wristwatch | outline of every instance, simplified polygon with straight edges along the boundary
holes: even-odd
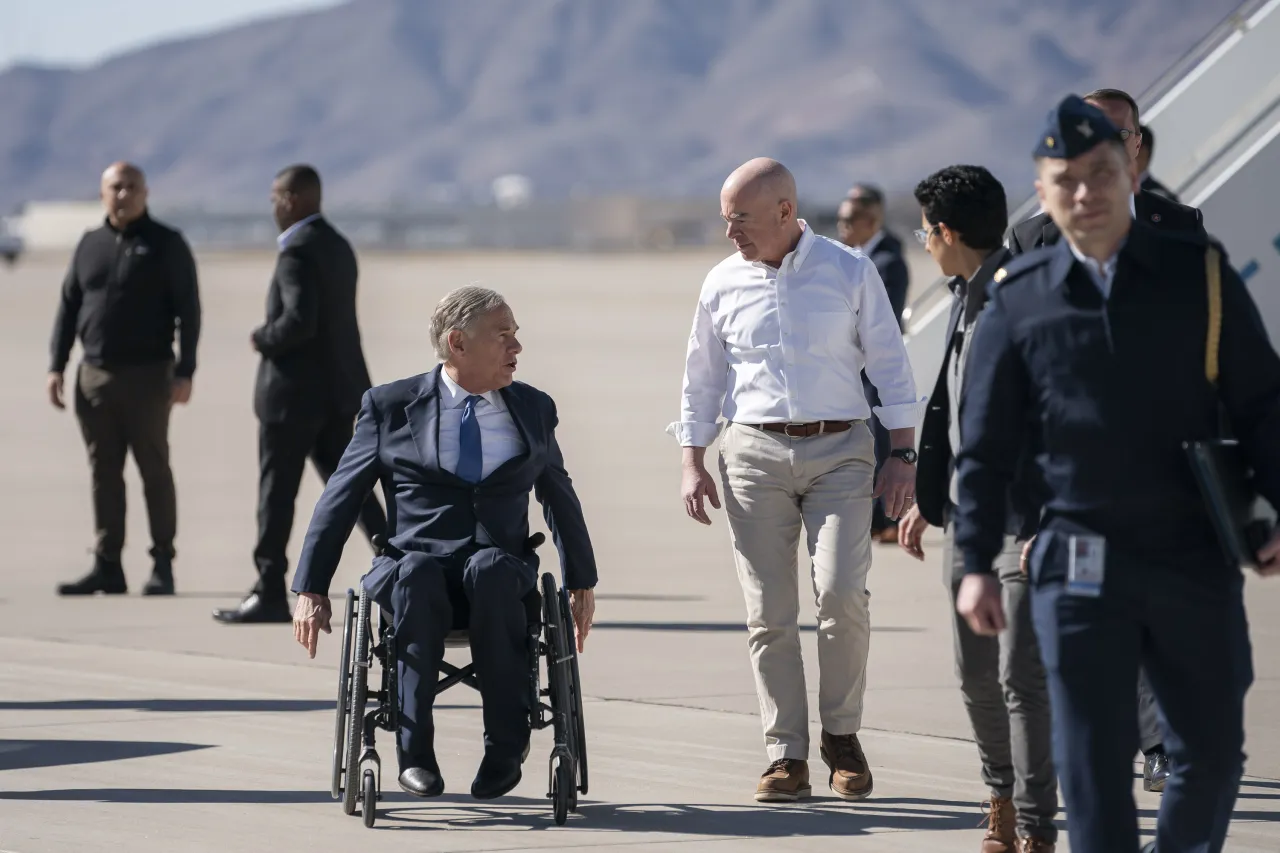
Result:
[[[914,465],[918,459],[916,450],[912,448],[896,448],[891,450],[890,456],[901,459],[909,465]]]

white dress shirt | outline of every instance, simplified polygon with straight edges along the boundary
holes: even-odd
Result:
[[[316,213],[308,216],[288,227],[277,236],[277,242],[279,250],[282,251],[286,248],[295,233],[307,224],[319,218],[322,214]]]
[[[1101,263],[1095,259],[1086,256],[1073,244],[1067,241],[1072,253],[1078,261],[1084,265],[1091,275],[1095,284],[1101,292],[1105,300],[1109,299],[1118,259],[1118,251],[1109,258],[1105,263]]]
[[[917,426],[926,400],[917,396],[913,375],[898,323],[874,263],[862,252],[816,234],[801,219],[802,235],[797,247],[785,257],[778,269],[732,255],[713,268],[702,285],[688,346],[680,419],[666,429],[684,446],[708,446],[718,434],[717,417],[746,424],[868,419],[871,414],[860,376],[864,366],[883,403],[874,410],[887,430]]]
[[[481,479],[486,478],[502,464],[524,452],[524,442],[499,391],[492,391],[482,394],[474,409],[480,429],[483,461]],[[443,469],[456,474],[459,458],[460,430],[468,392],[455,382],[443,366],[440,371],[439,396],[439,465]]]

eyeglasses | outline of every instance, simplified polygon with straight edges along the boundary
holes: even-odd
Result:
[[[1139,132],[1130,130],[1126,128],[1122,128],[1118,130],[1121,141],[1127,141],[1131,137],[1140,135]]]
[[[935,225],[928,229],[917,229],[913,231],[913,234],[922,245],[927,245],[927,243],[932,234],[938,231],[940,225]]]

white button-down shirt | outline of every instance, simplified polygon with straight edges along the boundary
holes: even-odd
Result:
[[[316,213],[308,216],[288,227],[277,236],[277,242],[279,250],[282,251],[286,248],[295,233],[307,224],[319,218],[322,214]]]
[[[483,464],[481,478],[485,478],[504,463],[524,452],[524,442],[499,391],[491,391],[482,395],[475,408],[476,416],[480,427]],[[460,430],[468,392],[455,382],[443,366],[440,372],[439,395],[440,418],[439,427],[439,462],[442,469],[456,474],[460,452]]]
[[[874,410],[887,430],[917,426],[926,400],[919,398],[898,322],[874,264],[862,252],[816,234],[801,219],[802,239],[776,270],[761,262],[749,262],[736,253],[713,268],[702,285],[688,346],[680,419],[666,429],[684,446],[708,446],[718,434],[717,417],[740,423],[804,423],[817,421],[866,419],[872,414],[863,391],[861,372],[864,367],[883,404]]]
[[[1095,259],[1086,256],[1073,244],[1068,241],[1072,253],[1076,259],[1084,265],[1091,275],[1096,285],[1101,292],[1105,300],[1109,299],[1112,285],[1114,278],[1118,260],[1118,252],[1110,257],[1105,263],[1101,263]]]

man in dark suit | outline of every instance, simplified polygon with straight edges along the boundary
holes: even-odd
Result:
[[[1202,214],[1199,209],[1180,204],[1154,192],[1138,188],[1138,159],[1142,144],[1137,103],[1127,93],[1114,89],[1099,89],[1083,97],[1084,101],[1100,109],[1119,130],[1124,146],[1132,161],[1135,191],[1131,198],[1130,211],[1133,218],[1162,230],[1181,231],[1206,236]],[[1057,244],[1062,234],[1047,212],[1042,212],[1014,226],[1007,235],[1006,244],[1016,255],[1040,246]]]
[[[352,426],[362,395],[371,385],[362,349],[356,309],[357,262],[350,244],[322,215],[320,176],[310,166],[294,165],[279,172],[272,187],[272,198],[280,251],[268,294],[266,322],[251,333],[251,345],[261,355],[253,403],[259,422],[259,468],[258,540],[253,553],[260,580],[237,608],[215,611],[214,618],[223,623],[289,622],[291,618],[286,594],[287,548],[293,525],[296,498],[306,460],[309,456],[323,480],[329,480],[352,434]],[[387,518],[371,493],[361,508],[360,521],[367,537],[384,532]]]
[[[860,183],[852,187],[837,211],[838,237],[847,245],[859,249],[872,260],[884,285],[891,305],[901,327],[909,285],[909,272],[904,258],[901,239],[884,228],[884,193],[872,185]],[[897,541],[897,523],[887,517],[881,499],[876,499],[873,504],[872,537],[885,542]],[[873,413],[871,418],[878,472],[891,451],[890,437]],[[873,409],[880,404],[877,390],[863,371],[864,393]]]
[[[1056,843],[1057,783],[1052,757],[1050,705],[1045,673],[1032,623],[1028,580],[1019,563],[1024,542],[1034,535],[1039,518],[1039,504],[1030,488],[1036,479],[1024,476],[1010,492],[1004,541],[995,565],[1009,619],[999,637],[976,635],[956,612],[952,631],[961,690],[982,764],[982,776],[990,791],[989,825],[981,849],[986,853],[1051,853]],[[909,510],[899,527],[899,543],[911,555],[923,561],[922,535],[931,524],[945,529],[944,581],[954,604],[964,575],[960,552],[955,546],[956,459],[961,446],[959,420],[969,342],[986,301],[988,286],[1012,254],[999,243],[1007,225],[1006,195],[1000,182],[981,166],[956,165],[935,173],[919,183],[914,193],[921,206],[923,228],[915,234],[951,281],[954,295],[943,362],[923,421],[917,469],[917,505]],[[1030,471],[1033,454],[1023,451],[1021,471]]]
[[[471,790],[479,800],[502,796],[518,784],[530,734],[525,595],[534,589],[539,561],[525,545],[529,536],[529,491],[536,493],[562,561],[565,586],[569,589],[580,650],[592,623],[597,569],[585,521],[555,437],[557,410],[549,395],[512,379],[520,350],[515,319],[500,295],[471,285],[447,294],[431,316],[431,339],[444,364],[426,373],[375,388],[364,395],[353,438],[315,508],[292,587],[298,595],[294,634],[314,658],[318,631],[330,632],[329,586],[345,543],[370,491],[379,480],[391,515],[388,536],[391,555],[377,557],[361,583],[377,603],[392,614],[397,651],[401,709],[398,749],[401,788],[417,796],[437,796],[445,790],[433,749],[432,703],[446,636],[452,628],[468,628],[483,702],[485,754]]]
[[[1148,126],[1140,126],[1141,143],[1136,161],[1139,174],[1139,183],[1141,190],[1158,195],[1176,203],[1180,201],[1176,194],[1150,174],[1149,170],[1155,147],[1155,134]]]

